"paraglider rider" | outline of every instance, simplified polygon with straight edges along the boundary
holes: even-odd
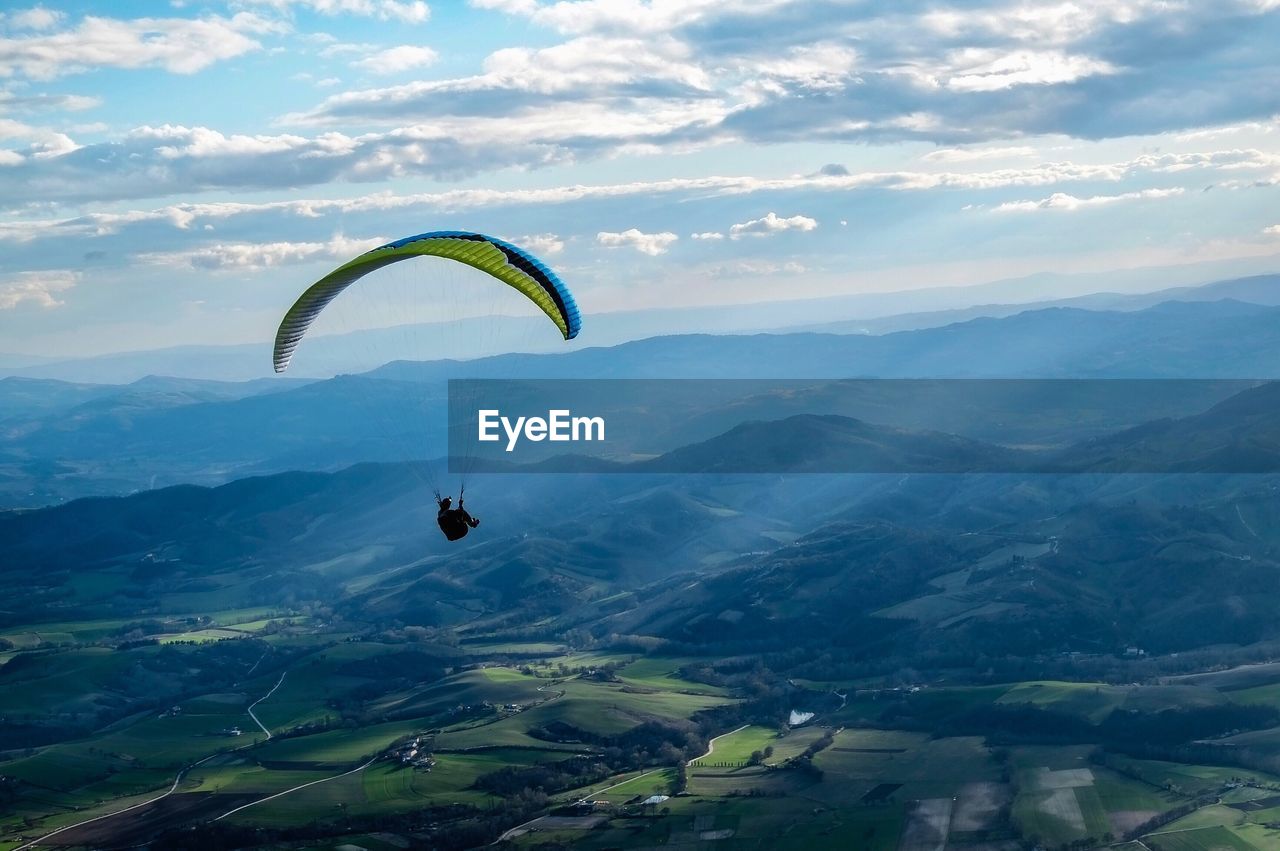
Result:
[[[451,508],[451,497],[446,496],[442,498],[437,497],[438,511],[437,520],[440,528],[449,541],[455,541],[464,537],[470,529],[475,528],[480,524],[479,519],[473,517],[465,510],[461,496],[457,508]]]

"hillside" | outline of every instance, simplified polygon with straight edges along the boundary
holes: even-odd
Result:
[[[1164,305],[1130,313],[1053,309],[878,337],[826,335],[702,336],[660,338],[553,356],[506,356],[464,363],[393,363],[362,376],[349,376],[303,385],[255,383],[229,388],[143,386],[98,396],[97,389],[53,386],[40,404],[24,403],[26,414],[5,418],[0,446],[0,491],[7,506],[36,506],[90,494],[116,494],[181,482],[216,484],[247,475],[295,469],[334,470],[357,462],[419,459],[443,454],[444,382],[448,377],[555,378],[676,378],[833,379],[857,377],[938,378],[1267,378],[1280,364],[1280,309],[1227,301]],[[783,394],[782,410],[771,409],[779,394],[748,387],[743,398],[722,387],[713,396],[682,398],[666,418],[651,418],[628,449],[653,454],[708,438],[746,420],[806,413],[837,413],[896,427],[939,430],[1000,442],[984,424],[993,419],[972,396],[940,404],[901,404],[903,387],[845,401],[834,411],[821,398]],[[1081,419],[1070,397],[1048,404],[1048,414],[1022,422],[1018,442],[1066,442],[1161,416],[1186,416],[1225,398],[1233,384],[1166,393],[1154,385],[1135,395],[1119,392]],[[626,405],[626,391],[596,389],[602,404]],[[989,399],[1002,391],[987,389],[987,404],[1017,410],[1017,399]]]

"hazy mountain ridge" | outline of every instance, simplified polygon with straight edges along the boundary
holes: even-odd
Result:
[[[1280,306],[1280,275],[1259,275],[1192,286],[1183,286],[1142,293],[1100,292],[1056,299],[1030,301],[1014,304],[991,303],[944,310],[926,311],[872,318],[843,320],[793,328],[792,332],[807,331],[822,333],[866,333],[879,334],[951,324],[979,317],[999,318],[1017,313],[1054,307],[1076,308],[1095,311],[1128,311],[1141,310],[1166,301],[1203,301],[1232,300],[1267,306]]]
[[[1185,270],[1148,270],[1129,284],[1143,292],[1119,292],[1128,273],[1106,275],[1040,275],[973,286],[928,287],[905,291],[671,310],[654,309],[594,315],[587,335],[577,345],[613,346],[658,335],[686,335],[700,331],[731,335],[804,332],[878,334],[946,325],[979,317],[1002,317],[1049,307],[1077,307],[1092,310],[1135,310],[1168,300],[1211,300],[1230,298],[1276,306],[1274,274],[1197,285],[1159,288],[1158,282],[1184,278]],[[0,354],[0,373],[75,381],[121,384],[153,373],[235,381],[269,376],[269,343],[265,342],[225,346],[181,346],[152,351],[126,352],[72,359]],[[428,325],[420,328],[425,347],[415,352],[402,351],[406,338],[404,328],[376,329],[326,337],[323,346],[312,344],[293,367],[293,374],[314,377],[367,370],[396,357],[431,359],[445,357],[477,358],[485,353],[479,348],[467,349],[465,333],[432,334]],[[462,319],[455,325],[502,329],[511,339],[539,340],[540,335],[528,333],[543,321],[533,317],[493,317],[479,320]],[[531,351],[563,352],[563,344],[551,339]],[[433,346],[432,339],[443,336],[449,340],[447,349]],[[1046,299],[1051,292],[1086,293]]]
[[[184,485],[116,499],[86,499],[55,508],[0,514],[0,539],[5,540],[5,581],[24,602],[23,618],[89,605],[125,616],[142,614],[127,595],[79,599],[65,582],[79,571],[103,572],[152,589],[250,588],[247,603],[277,603],[323,588],[354,616],[451,623],[464,616],[528,618],[532,613],[582,620],[613,632],[655,634],[679,645],[759,632],[784,642],[812,632],[838,641],[935,641],[940,634],[975,652],[990,652],[1003,624],[1017,622],[1031,653],[1063,649],[1066,635],[1102,650],[1126,641],[1176,648],[1185,623],[1207,618],[1225,640],[1275,638],[1262,612],[1275,603],[1263,580],[1278,568],[1270,520],[1280,515],[1280,496],[1252,477],[1201,476],[1196,499],[1184,500],[1173,476],[1137,482],[1127,503],[1103,495],[1111,477],[1080,476],[1077,492],[1052,516],[1033,490],[1063,481],[1054,477],[833,476],[829,477],[520,476],[479,482],[476,510],[491,521],[463,546],[446,546],[436,532],[430,489],[411,465],[362,465],[336,473],[290,473],[247,479],[212,489]],[[716,451],[734,456],[777,440],[784,451],[846,452],[850,444],[944,461],[959,448],[984,461],[999,448],[946,435],[908,433],[834,416],[799,416],[778,422],[745,424],[719,439],[678,452],[702,453],[717,470]],[[1196,428],[1210,435],[1241,410],[1271,428],[1276,385],[1264,385],[1179,422],[1170,452],[1188,445]],[[1123,630],[1100,622],[1095,615],[1131,597],[1149,602]],[[591,615],[590,602],[623,590],[637,595],[626,611]],[[666,574],[703,574],[672,599],[659,580]],[[969,573],[932,591],[930,584],[961,571]],[[350,596],[342,589],[358,575],[361,590]],[[987,529],[969,539],[955,529]],[[989,558],[1013,545],[1006,560]]]
[[[676,378],[1023,377],[1172,377],[1263,378],[1280,372],[1280,309],[1233,302],[1166,305],[1132,313],[1100,313],[1065,308],[1031,312],[1004,319],[979,319],[948,327],[870,337],[827,335],[696,336],[661,338],[552,356],[512,355],[462,363],[392,363],[364,376],[345,376],[270,393],[270,380],[235,391],[220,387],[210,393],[255,392],[249,397],[207,401],[196,388],[174,395],[125,394],[77,409],[62,402],[15,425],[9,420],[0,451],[0,483],[9,505],[38,505],[90,493],[115,493],[184,481],[214,484],[244,475],[295,469],[333,470],[364,460],[391,460],[443,454],[442,440],[444,381],[448,377],[557,378]],[[668,435],[668,444],[643,447],[650,452],[665,451],[701,435],[677,428]],[[63,465],[54,476],[40,464],[56,457]],[[67,399],[96,391],[59,389]],[[722,417],[707,422],[721,430],[733,424]],[[1173,406],[1166,413],[1188,413]]]

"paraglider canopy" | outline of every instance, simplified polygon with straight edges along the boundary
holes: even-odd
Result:
[[[309,287],[287,312],[278,329],[273,352],[274,370],[278,373],[285,371],[299,343],[322,310],[345,289],[373,271],[413,257],[432,256],[456,261],[480,270],[515,289],[532,301],[555,323],[565,340],[574,339],[581,327],[580,314],[573,297],[558,276],[534,256],[518,246],[484,234],[462,231],[436,231],[403,238],[366,252],[334,270]]]

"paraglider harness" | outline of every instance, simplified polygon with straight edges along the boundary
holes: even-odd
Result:
[[[470,529],[475,528],[479,525],[480,521],[469,514],[464,507],[463,493],[460,489],[458,507],[451,508],[451,498],[446,496],[442,498],[438,492],[435,494],[438,506],[437,522],[441,530],[449,541],[455,541],[464,537]]]

